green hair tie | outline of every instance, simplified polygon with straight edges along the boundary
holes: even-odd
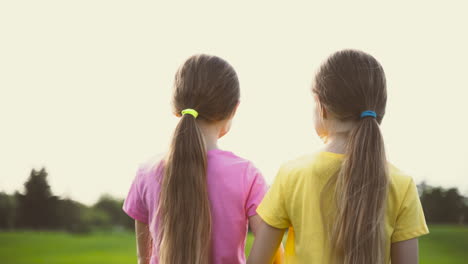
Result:
[[[188,108],[189,109],[185,109],[181,111],[181,113],[182,115],[189,114],[193,116],[195,118],[197,118],[198,114],[198,112],[196,110]]]

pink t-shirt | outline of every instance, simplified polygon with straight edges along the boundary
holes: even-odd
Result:
[[[234,264],[245,263],[245,242],[248,229],[248,217],[256,215],[256,210],[267,190],[267,185],[260,171],[249,161],[239,157],[231,152],[216,149],[207,152],[207,180],[212,218],[212,263]],[[160,189],[158,178],[162,177],[163,169],[163,162],[160,160],[140,166],[123,206],[123,210],[132,218],[150,225],[151,233],[155,238],[155,211],[157,206]],[[154,254],[151,260],[152,264],[157,263],[157,258]],[[153,253],[159,250],[153,246]]]

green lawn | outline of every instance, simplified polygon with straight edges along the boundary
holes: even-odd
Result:
[[[443,264],[468,263],[468,227],[450,226],[429,226],[430,234],[420,238],[420,263],[425,264]]]
[[[0,263],[9,264],[104,264],[136,263],[134,234],[129,233],[96,233],[92,235],[76,235],[54,232],[39,233],[29,232],[1,232],[0,237]],[[442,263],[447,264],[467,263],[468,257],[468,227],[448,226],[430,226],[431,234],[420,239],[420,262],[424,264]],[[249,236],[247,243],[248,252],[252,242],[252,236]]]
[[[73,235],[65,233],[52,233],[15,232],[13,233],[0,233],[0,263],[5,264],[106,264],[121,264],[136,263],[135,252],[135,239],[133,234],[129,233],[113,234]]]

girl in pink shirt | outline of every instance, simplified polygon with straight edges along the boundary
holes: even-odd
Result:
[[[256,213],[256,209],[267,190],[267,186],[259,170],[249,161],[239,157],[231,152],[220,150],[216,141],[228,132],[239,102],[240,93],[238,77],[232,66],[222,59],[214,56],[197,55],[189,58],[178,70],[175,77],[173,100],[174,114],[181,118],[175,130],[169,151],[163,159],[155,160],[140,166],[124,204],[123,209],[136,223],[137,250],[139,263],[201,264],[212,263],[245,263],[244,247],[249,224],[255,235],[261,220]]]

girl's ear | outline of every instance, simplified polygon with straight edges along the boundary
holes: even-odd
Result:
[[[321,114],[323,119],[326,119],[327,117],[327,111],[325,107],[321,104],[320,103]]]
[[[327,117],[327,111],[325,107],[321,104],[317,95],[314,95],[315,102],[317,105],[319,110],[320,116],[322,119],[326,119]]]

